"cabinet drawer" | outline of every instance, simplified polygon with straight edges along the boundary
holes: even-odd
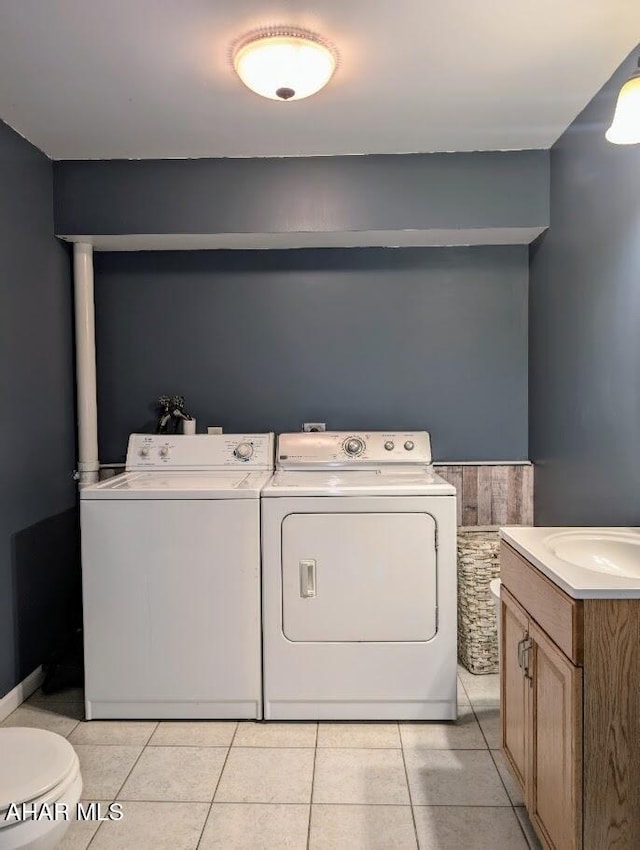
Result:
[[[574,664],[583,665],[583,606],[581,601],[574,600],[556,586],[503,540],[501,546],[500,561],[501,579],[505,586],[529,614]]]

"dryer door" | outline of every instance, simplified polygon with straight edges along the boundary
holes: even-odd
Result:
[[[437,628],[437,566],[434,518],[427,513],[328,513],[324,514],[289,514],[282,523],[282,601],[283,633],[291,642],[354,642],[427,641],[435,635]]]

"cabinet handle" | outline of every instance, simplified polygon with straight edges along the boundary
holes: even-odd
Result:
[[[312,559],[304,559],[299,562],[300,578],[300,596],[303,598],[311,598],[316,596],[316,561]]]
[[[529,686],[532,687],[533,683],[533,676],[530,671],[529,664],[529,653],[533,646],[533,642],[531,638],[527,637],[523,646],[522,654],[524,675],[529,682]]]
[[[528,639],[528,635],[524,635],[526,636],[520,640],[517,645],[518,666],[522,669],[524,669],[523,665],[524,657],[524,646]]]

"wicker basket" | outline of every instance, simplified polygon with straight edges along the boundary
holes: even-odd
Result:
[[[457,560],[458,582],[458,655],[461,662],[470,672],[477,674],[497,673],[499,655],[495,606],[489,587],[490,580],[500,576],[499,555],[499,538],[497,530],[477,529],[470,528],[458,530],[458,553]]]

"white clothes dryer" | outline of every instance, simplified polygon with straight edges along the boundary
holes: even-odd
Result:
[[[457,718],[456,490],[433,471],[428,433],[323,433],[280,434],[276,456],[276,474],[262,491],[264,711],[265,719],[402,719],[447,720]]]
[[[261,718],[262,710],[260,598],[260,493],[273,470],[273,434],[175,436],[131,435],[124,474],[81,490],[81,510],[86,718]]]

